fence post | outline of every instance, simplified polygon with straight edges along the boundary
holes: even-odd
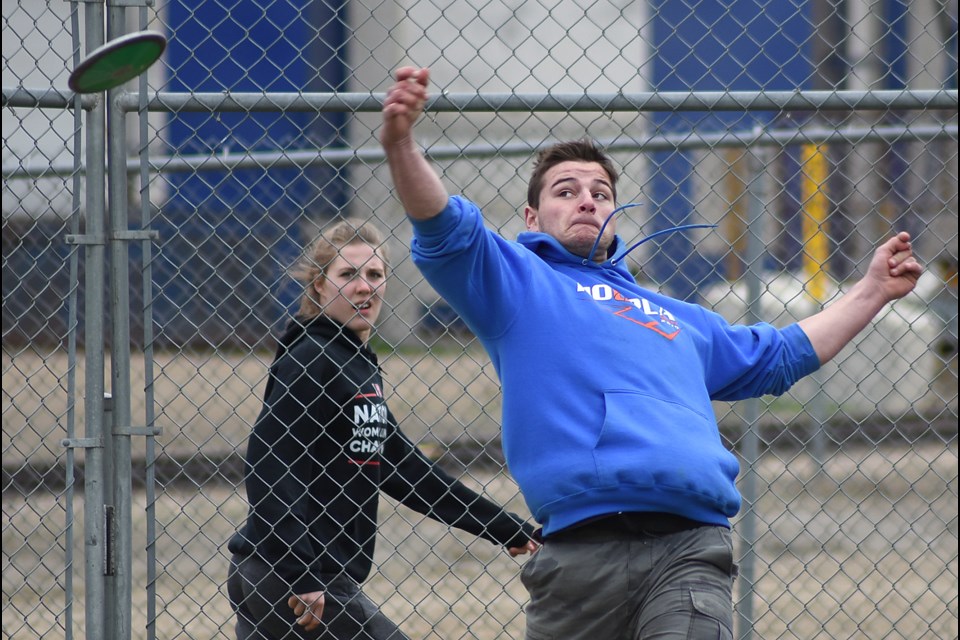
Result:
[[[110,580],[114,601],[108,611],[115,639],[131,638],[132,576],[132,516],[131,403],[129,246],[132,237],[128,229],[128,198],[126,160],[125,112],[115,105],[115,99],[126,89],[118,87],[108,91],[106,96],[107,148],[111,256],[110,273],[112,333],[111,358],[111,387],[113,394],[113,422],[111,426],[111,439],[113,446],[112,492],[111,496],[116,514],[114,551],[115,573]],[[107,17],[107,35],[110,40],[125,35],[125,6],[109,6]]]
[[[85,434],[86,438],[84,475],[85,607],[85,629],[87,638],[105,638],[105,526],[106,512],[104,484],[104,438],[109,436],[104,427],[104,342],[105,212],[104,176],[105,146],[104,104],[100,102],[89,111],[86,128],[87,143],[86,152],[87,179],[86,206],[86,226],[81,241],[84,247],[85,294],[84,299],[86,376],[85,381]],[[98,3],[86,3],[84,15],[87,51],[91,51],[104,44],[104,6]]]
[[[116,547],[117,543],[117,512],[115,500],[115,471],[116,465],[114,439],[112,433],[115,422],[114,401],[111,393],[105,392],[103,398],[103,453],[104,461],[102,467],[103,494],[106,501],[103,506],[103,539],[102,548],[103,570],[103,640],[118,640],[118,635],[114,612],[118,606],[116,589],[117,579]],[[91,637],[88,630],[87,640]]]
[[[760,407],[760,399],[752,398],[742,402],[744,419],[746,424],[741,454],[746,466],[741,482],[741,490],[745,509],[738,526],[745,548],[741,556],[739,582],[740,588],[738,612],[738,639],[751,640],[755,618],[753,603],[756,569],[757,519],[756,506],[759,496],[756,468],[760,459],[758,426]],[[768,194],[766,183],[769,151],[764,145],[747,151],[750,181],[747,187],[748,197],[746,243],[744,259],[747,292],[745,322],[749,324],[758,322],[761,317],[761,297],[763,293],[762,272],[762,262],[765,243],[764,238],[764,224]],[[759,130],[755,128],[755,134],[759,135]]]

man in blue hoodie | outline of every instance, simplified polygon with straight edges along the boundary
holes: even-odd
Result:
[[[741,500],[735,484],[739,462],[722,444],[710,402],[781,393],[836,355],[887,303],[911,292],[921,272],[906,233],[897,233],[877,249],[863,280],[820,313],[780,330],[768,324],[735,327],[707,309],[640,288],[626,267],[624,243],[615,233],[617,171],[605,153],[587,140],[558,144],[539,153],[529,184],[525,231],[514,243],[485,228],[479,207],[461,196],[450,196],[414,140],[413,130],[427,98],[428,69],[400,68],[384,103],[381,138],[397,193],[413,226],[412,258],[433,287],[458,312],[488,351],[503,388],[502,442],[507,463],[535,519],[542,525],[543,547],[523,568],[522,578],[531,598],[527,611],[527,639],[730,638],[732,626],[732,583],[736,573],[729,519],[738,512]]]

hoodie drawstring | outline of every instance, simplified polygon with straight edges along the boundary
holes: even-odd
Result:
[[[718,224],[687,224],[663,229],[643,238],[631,246],[618,257],[611,260],[611,265],[615,265],[624,258],[631,252],[642,244],[659,236],[678,231],[701,228],[716,228]],[[640,203],[629,203],[614,209],[607,217],[601,227],[596,240],[588,256],[582,263],[585,265],[592,261],[593,256],[602,237],[603,232],[605,228],[614,215],[626,209],[643,205]]]
[[[648,241],[661,235],[678,231],[701,228],[716,228],[718,224],[688,224],[668,228],[656,232],[640,240],[630,247],[617,258],[612,260],[610,264],[614,265],[639,246]]]
[[[634,207],[642,206],[642,203],[629,203],[614,209],[607,217],[602,224],[597,237],[587,257],[583,263],[585,265],[592,261],[593,256],[602,237],[603,232],[611,219],[618,213],[626,209]]]

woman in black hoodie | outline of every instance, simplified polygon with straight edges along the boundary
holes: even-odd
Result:
[[[388,266],[382,235],[368,224],[343,221],[324,232],[308,250],[294,273],[304,287],[300,309],[282,336],[269,375],[261,411],[248,442],[246,480],[249,513],[246,522],[227,544],[233,555],[228,580],[229,597],[237,616],[237,640],[277,640],[284,638],[359,640],[403,639],[407,637],[359,589],[372,567],[380,492],[429,517],[505,546],[512,555],[536,551],[532,526],[448,476],[428,460],[400,430],[384,399],[378,358],[366,345],[380,312]]]

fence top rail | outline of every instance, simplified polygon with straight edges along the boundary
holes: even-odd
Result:
[[[68,89],[50,88],[30,88],[19,86],[2,86],[2,107],[52,108],[61,109],[76,107],[78,99],[80,107],[86,110],[93,109],[100,101],[99,94],[80,95]]]
[[[807,92],[797,91],[765,92],[761,91],[709,92],[580,93],[442,93],[429,99],[424,108],[436,112],[505,112],[686,111],[829,110],[958,109],[958,90],[894,90],[890,91],[871,91]],[[381,110],[386,94],[380,93],[167,93],[155,93],[148,101],[147,109],[153,111],[276,111],[376,112]],[[135,94],[128,94],[117,99],[121,107],[132,111],[141,107]]]
[[[729,111],[914,110],[941,109],[958,110],[958,90],[932,89],[926,90],[825,91],[751,91],[599,93],[440,93],[427,101],[426,110],[436,112],[540,112]],[[118,92],[115,105],[126,111],[180,112],[185,111],[208,112],[272,112],[276,111],[311,112],[375,112],[381,109],[386,93],[358,93],[148,92],[145,106],[140,92]],[[6,87],[2,88],[2,106],[64,108],[74,105],[75,94],[69,90]],[[94,104],[96,100],[82,100],[85,109]]]

